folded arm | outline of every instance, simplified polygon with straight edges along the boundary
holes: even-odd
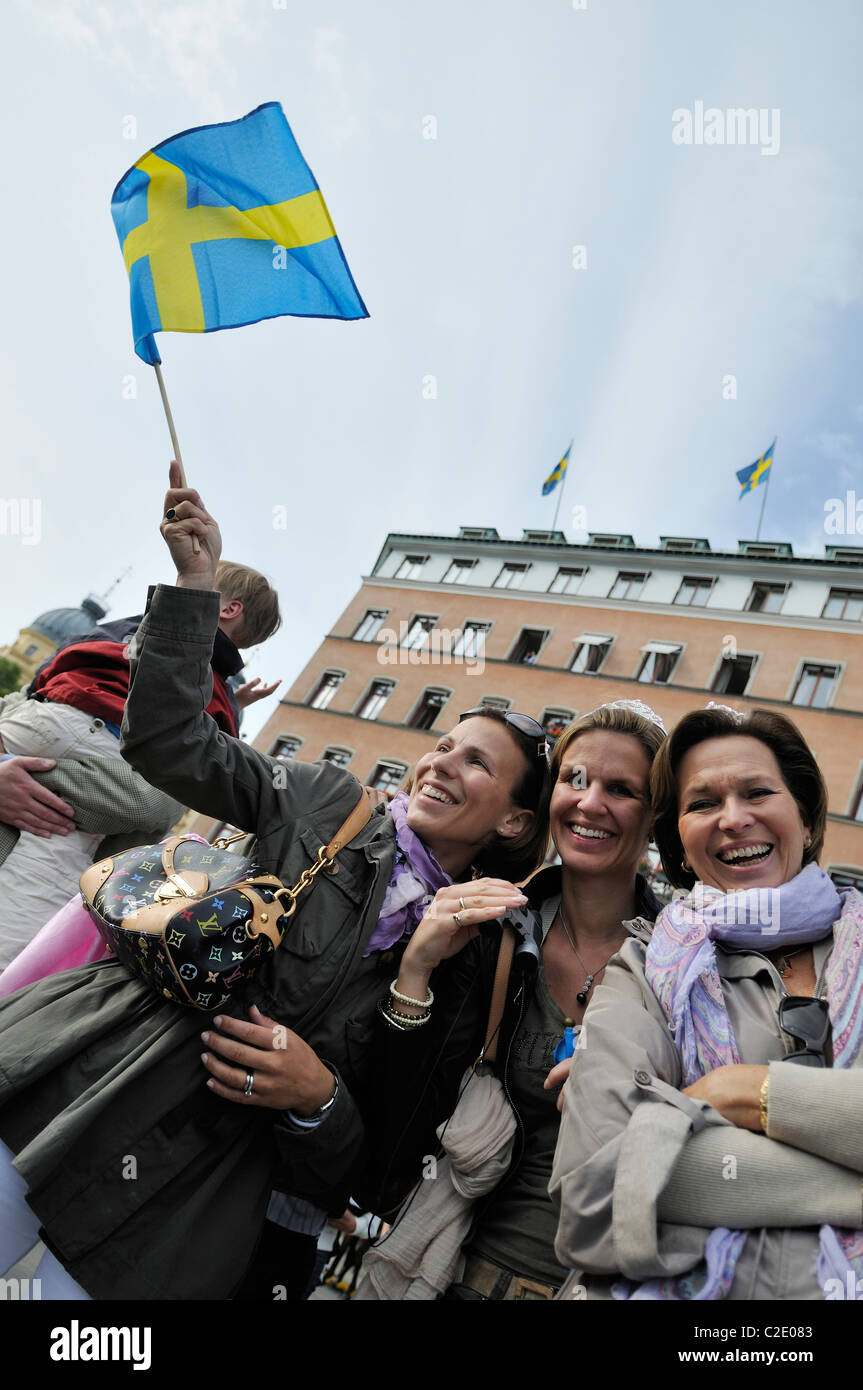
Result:
[[[700,1260],[707,1235],[716,1225],[737,1228],[862,1223],[859,1176],[844,1166],[732,1125],[707,1103],[682,1094],[679,1058],[661,1009],[645,984],[641,967],[643,948],[631,941],[611,966],[591,1005],[564,1094],[564,1107],[550,1190],[561,1210],[556,1250],[561,1263],[592,1273],[621,1273],[636,1279],[682,1274]]]

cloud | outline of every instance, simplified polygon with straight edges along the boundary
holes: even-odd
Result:
[[[70,47],[94,61],[129,74],[143,87],[153,91],[166,73],[180,85],[192,103],[210,107],[223,105],[225,94],[238,86],[240,47],[262,37],[263,14],[236,4],[235,0],[207,0],[206,7],[198,3],[179,3],[175,0],[127,0],[121,8],[89,0],[47,0],[35,7],[18,0],[20,10],[53,41]]]

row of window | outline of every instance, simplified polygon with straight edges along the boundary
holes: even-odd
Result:
[[[830,704],[838,686],[841,669],[839,664],[803,662],[790,697],[792,704],[824,709]],[[657,640],[645,643],[634,678],[643,683],[664,684],[671,681],[683,650],[683,643]],[[712,692],[735,695],[746,693],[758,661],[757,653],[736,653],[723,656],[710,684]],[[599,674],[615,640],[613,635],[583,633],[577,638],[567,668],[577,674]],[[470,620],[450,635],[453,639],[449,651],[454,658],[471,660],[480,654],[485,636],[491,628],[492,623]],[[506,659],[516,664],[534,664],[550,634],[550,629],[523,628]],[[437,620],[434,615],[416,615],[408,625],[401,644],[403,649],[420,650],[427,645]],[[370,691],[355,712],[365,718],[375,718],[395,682],[377,681],[378,692]],[[353,634],[354,640],[373,641],[389,610],[368,610]],[[328,672],[310,698],[310,703],[317,708],[325,707],[340,682],[339,673]],[[365,713],[367,699],[373,712]],[[428,723],[413,727],[431,727]]]
[[[859,621],[863,618],[863,589],[831,588],[821,616],[825,618]],[[745,611],[772,613],[781,611],[790,583],[754,583],[745,606]],[[679,606],[705,606],[718,577],[684,576],[672,603]],[[606,597],[614,599],[638,600],[641,596],[650,571],[619,571]],[[576,593],[589,569],[585,567],[559,567],[547,590],[551,593]],[[507,562],[502,565],[491,587],[513,589],[522,587],[531,566],[530,562],[516,563]],[[396,570],[394,579],[419,580],[423,578],[423,567],[429,559],[429,555],[407,555]],[[440,582],[451,584],[468,583],[473,569],[477,563],[477,559],[454,559]]]
[[[387,791],[397,790],[408,770],[408,764],[396,759],[379,759],[368,776],[364,781],[364,785]],[[290,734],[278,737],[269,754],[279,761],[287,762],[294,758],[302,745],[302,739]],[[328,746],[323,751],[318,761],[328,761],[340,766],[347,766],[354,754],[353,750],[339,746]]]
[[[390,792],[398,789],[408,770],[408,764],[396,758],[384,758],[377,761],[364,784]],[[551,744],[577,716],[577,711],[560,707],[546,707],[539,719]],[[281,735],[269,751],[277,760],[288,761],[296,756],[303,742],[301,738],[291,735]],[[332,762],[339,766],[347,766],[354,755],[354,750],[336,745],[324,748],[319,760]],[[863,823],[863,767],[860,774],[848,814],[854,820]],[[481,704],[505,710],[510,707],[511,701],[502,697],[487,696],[480,700]],[[437,692],[443,696],[447,692]]]

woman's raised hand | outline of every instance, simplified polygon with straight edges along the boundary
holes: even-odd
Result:
[[[177,462],[172,462],[169,471],[170,486],[166,492],[160,529],[176,566],[179,585],[207,589],[215,588],[215,574],[221,554],[221,538],[218,525],[206,509],[197,490],[180,487],[180,470]],[[200,548],[198,554],[193,551],[192,536],[197,536]]]
[[[522,907],[528,901],[522,891],[505,880],[483,878],[466,883],[450,885],[438,891],[409,942],[400,966],[397,987],[404,994],[418,998],[425,994],[430,975],[440,962],[453,956],[478,935],[483,924],[502,918],[512,909]]]

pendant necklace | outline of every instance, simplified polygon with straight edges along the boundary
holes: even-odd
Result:
[[[793,958],[802,951],[806,947],[800,947],[793,951],[780,955],[774,962],[776,968],[780,976],[784,977],[787,973]]]
[[[602,972],[615,954],[618,954],[616,949],[602,965],[598,967],[592,972],[588,971],[578,952],[572,935],[568,927],[564,914],[561,900],[558,911],[565,934],[579,964],[586,975],[586,979],[582,988],[576,995],[577,1002],[583,1006],[587,1001],[595,976]]]

